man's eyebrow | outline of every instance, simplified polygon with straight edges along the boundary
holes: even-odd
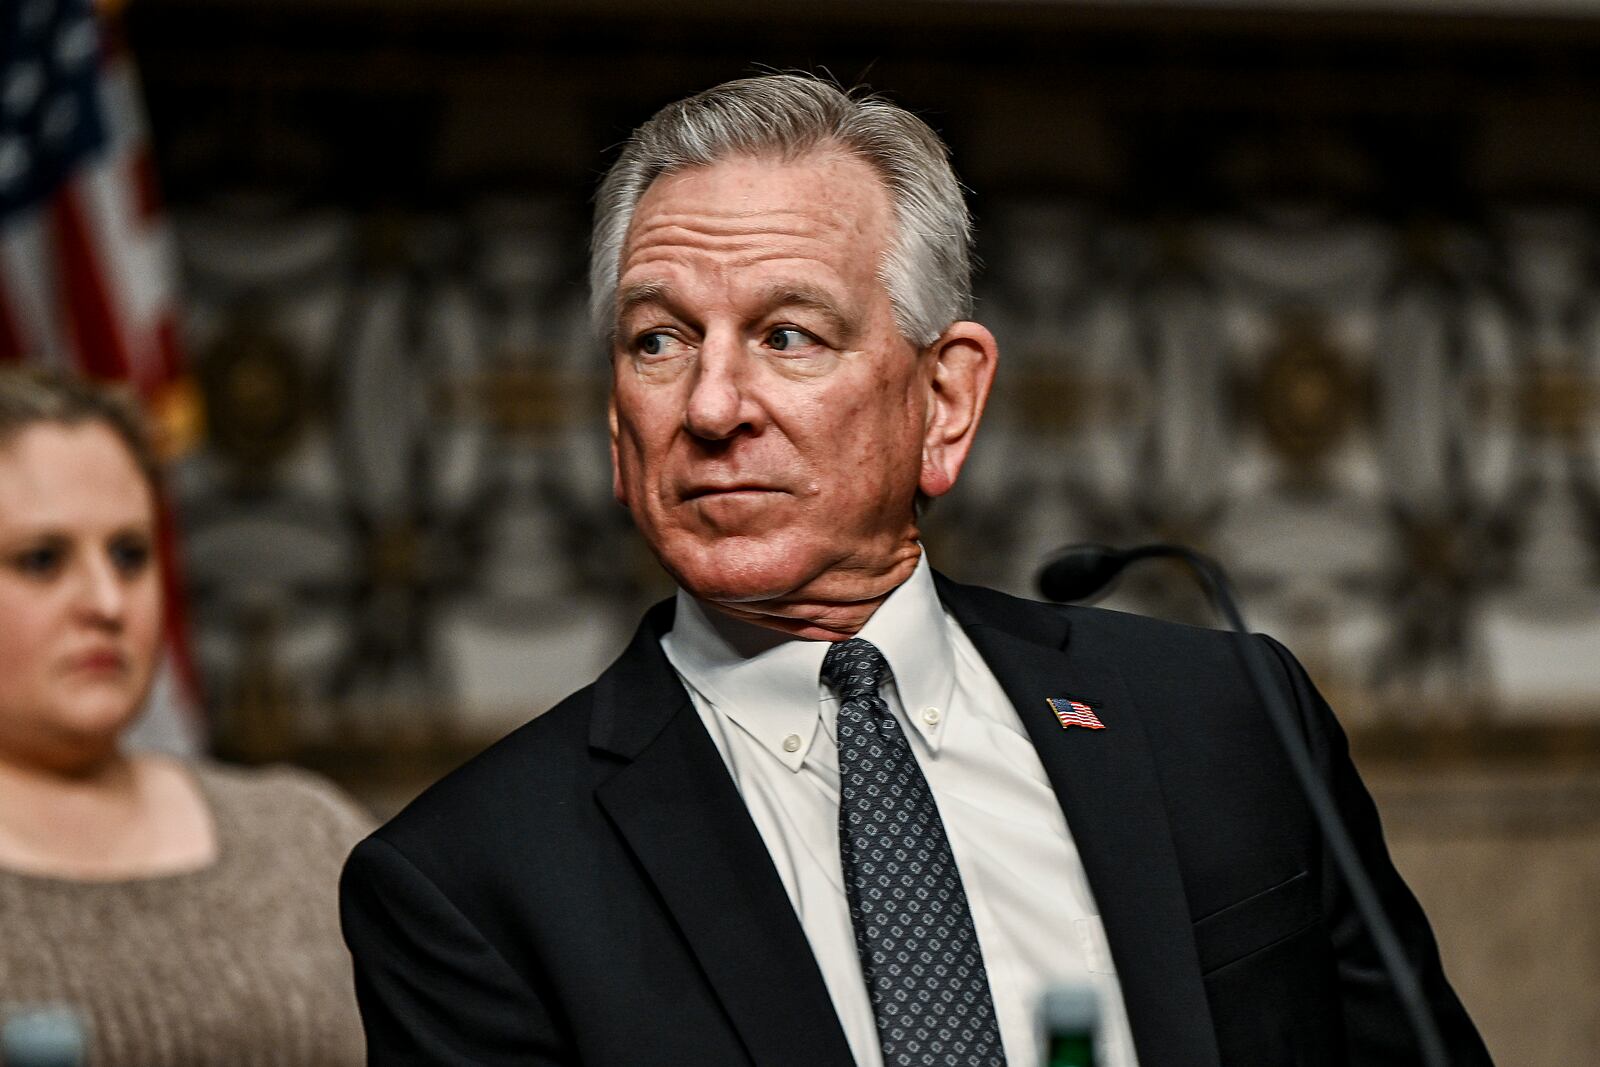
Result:
[[[858,331],[855,317],[848,313],[834,296],[826,290],[805,284],[781,283],[759,292],[758,301],[762,307],[774,309],[784,307],[804,308],[824,316],[841,336],[854,336]]]
[[[648,304],[671,304],[670,288],[662,282],[642,282],[625,287],[618,294],[616,306],[616,321],[620,324],[623,319],[637,307]]]
[[[822,288],[799,282],[779,282],[755,293],[755,303],[767,312],[780,308],[803,308],[824,316],[841,338],[853,337],[860,331],[855,317],[848,313],[832,293]],[[617,299],[616,321],[619,325],[637,308],[648,305],[658,305],[671,311],[675,302],[674,291],[670,285],[658,280],[630,285],[620,290]]]

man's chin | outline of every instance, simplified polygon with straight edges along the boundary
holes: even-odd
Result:
[[[653,545],[659,560],[685,591],[728,616],[808,639],[836,639],[856,633],[886,596],[912,573],[920,553],[913,528],[905,540],[868,559],[838,549],[832,542],[811,536],[729,537],[702,539],[686,536]]]
[[[792,566],[773,565],[768,567],[752,566],[739,568],[730,572],[730,568],[710,568],[703,570],[690,570],[673,574],[681,587],[699,599],[722,604],[756,604],[781,602],[793,595],[806,584],[804,578],[796,575]]]
[[[826,568],[826,562],[810,560],[809,554],[781,541],[750,537],[733,537],[682,545],[663,546],[656,551],[663,565],[683,589],[701,600],[730,604],[750,604],[784,599],[814,581]]]

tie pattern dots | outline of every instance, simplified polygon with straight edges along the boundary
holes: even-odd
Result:
[[[834,644],[825,657],[821,674],[840,699],[837,727],[841,786],[839,831],[841,860],[856,941],[886,1064],[897,1067],[1003,1067],[1005,1060],[987,977],[964,889],[934,798],[903,731],[878,693],[889,672],[884,656],[871,642],[856,638]]]

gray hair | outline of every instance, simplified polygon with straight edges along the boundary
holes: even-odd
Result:
[[[895,234],[879,268],[901,332],[918,348],[932,343],[948,325],[971,316],[971,220],[945,145],[921,118],[879,96],[845,91],[819,78],[795,74],[776,74],[730,81],[664,107],[632,134],[597,191],[589,270],[591,319],[599,337],[611,338],[622,249],[637,204],[657,177],[688,168],[707,166],[732,156],[774,156],[789,162],[816,152],[838,148],[872,166],[888,190],[895,212]]]
[[[23,431],[35,425],[56,425],[63,426],[100,425],[112,431],[125,447],[154,493],[160,491],[162,466],[139,402],[127,389],[44,368],[0,367],[0,450],[8,446]]]

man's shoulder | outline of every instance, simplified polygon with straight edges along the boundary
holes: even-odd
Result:
[[[592,810],[593,789],[617,768],[605,750],[616,748],[618,706],[625,704],[637,720],[665,719],[675,705],[675,679],[659,647],[659,635],[671,626],[670,600],[648,612],[627,648],[596,679],[500,739],[427,788],[375,834],[404,851],[410,846],[426,846],[462,833],[491,838],[527,831],[544,822],[553,830],[573,821],[574,812]]]
[[[1088,650],[1117,662],[1132,661],[1174,660],[1197,666],[1231,664],[1234,656],[1227,631],[1094,606],[1047,602],[1015,596],[988,587],[958,583],[939,576],[940,596],[964,626],[991,626],[1023,639],[1071,642],[1081,651]]]
[[[583,687],[550,709],[518,727],[431,785],[374,833],[405,852],[440,837],[456,834],[468,823],[503,823],[512,811],[522,820],[530,814],[557,808],[583,784],[591,781],[588,739],[597,682]]]

